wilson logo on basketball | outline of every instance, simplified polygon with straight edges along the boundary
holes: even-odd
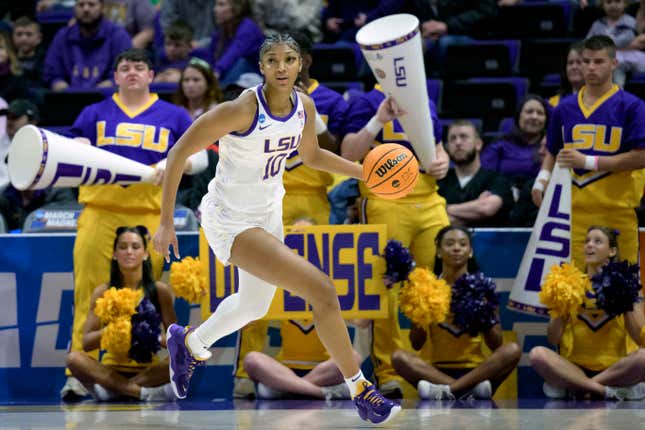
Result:
[[[406,155],[408,154],[402,153],[395,158],[389,159],[385,162],[379,166],[375,173],[380,177],[382,177],[387,174],[387,172],[393,168],[402,161],[409,157]]]

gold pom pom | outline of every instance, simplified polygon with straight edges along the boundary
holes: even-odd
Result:
[[[400,307],[403,313],[416,325],[421,327],[425,327],[433,323],[439,323],[445,321],[450,309],[451,295],[451,288],[445,280],[436,278],[434,274],[427,269],[423,268],[416,268],[409,274],[409,280],[401,290],[400,295]]]
[[[130,318],[136,311],[136,307],[142,296],[142,290],[135,290],[128,288],[124,288],[118,289],[112,286],[96,301],[95,312],[103,324],[108,324],[118,319],[125,317]]]
[[[560,265],[556,265],[552,266],[543,283],[539,295],[539,299],[549,309],[549,313],[552,318],[564,316],[575,316],[578,312],[580,307],[586,299],[586,292],[592,290],[592,286],[589,277],[578,269],[573,264],[567,263]]]
[[[199,303],[202,297],[206,294],[208,287],[207,277],[202,272],[202,266],[198,258],[186,257],[179,262],[175,262],[171,265],[170,274],[170,284],[176,296],[183,298],[190,303]]]
[[[100,345],[102,349],[106,350],[117,356],[126,357],[131,346],[131,332],[132,328],[130,318],[122,317],[108,324],[104,329],[101,335],[101,341]]]

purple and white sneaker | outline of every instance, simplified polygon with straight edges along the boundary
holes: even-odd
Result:
[[[400,412],[401,408],[399,403],[386,398],[371,384],[367,382],[363,382],[363,391],[353,398],[353,402],[361,418],[375,424],[384,424]]]
[[[167,345],[169,356],[169,363],[170,381],[172,389],[177,398],[184,399],[187,395],[189,384],[195,368],[206,361],[193,356],[190,352],[186,344],[186,338],[195,328],[185,327],[175,324],[171,324],[167,331]]]

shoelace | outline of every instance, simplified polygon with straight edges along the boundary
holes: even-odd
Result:
[[[380,404],[384,403],[384,399],[374,388],[370,388],[364,396],[365,401],[371,403],[376,406],[380,405]]]

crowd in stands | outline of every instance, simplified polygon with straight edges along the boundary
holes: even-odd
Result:
[[[33,124],[94,144],[102,121],[102,146],[119,139],[117,128],[123,121],[136,127],[167,128],[136,148],[122,148],[113,151],[153,166],[161,176],[167,151],[191,124],[210,109],[263,82],[258,64],[260,46],[267,34],[289,31],[302,47],[303,68],[295,87],[313,99],[317,110],[316,133],[321,146],[357,162],[377,143],[410,144],[397,118],[402,114],[376,83],[355,42],[356,33],[370,21],[395,13],[412,13],[419,18],[429,83],[429,105],[437,141],[437,160],[405,201],[374,201],[366,188],[354,181],[301,170],[285,174],[285,225],[304,219],[309,224],[374,222],[388,224],[388,231],[411,247],[420,265],[431,266],[438,255],[446,260],[443,274],[451,284],[468,271],[467,264],[473,255],[468,227],[532,227],[538,210],[531,195],[547,154],[547,132],[554,108],[567,98],[577,96],[584,83],[581,71],[582,38],[597,35],[608,35],[617,46],[618,67],[613,81],[643,99],[645,95],[645,1],[603,0],[596,2],[492,0],[481,1],[381,0],[359,1],[323,0],[74,0],[40,0],[0,9],[0,187],[0,212],[9,231],[20,232],[29,212],[53,202],[80,202],[86,205],[74,251],[76,316],[69,368],[98,399],[106,395],[101,383],[121,394],[138,398],[171,396],[164,384],[155,396],[140,387],[128,390],[125,378],[112,385],[104,368],[90,367],[91,354],[80,352],[85,338],[98,328],[92,289],[106,281],[98,271],[107,272],[110,257],[118,252],[114,231],[121,225],[143,223],[152,231],[159,225],[160,189],[155,184],[138,184],[130,188],[76,189],[17,190],[9,183],[7,153],[14,135],[22,125]],[[402,379],[418,387],[422,398],[447,399],[464,396],[489,398],[520,360],[517,345],[503,342],[499,321],[468,341],[489,347],[493,355],[470,354],[466,346],[457,348],[466,358],[452,369],[437,362],[421,365],[405,351],[410,342],[422,348],[428,332],[436,343],[443,326],[417,327],[410,340],[401,340],[396,297],[389,318],[373,323],[378,361],[375,371],[382,391],[396,398]],[[325,361],[326,376],[320,384],[284,370],[288,366],[258,354],[238,355],[237,360],[250,368],[235,375],[241,380],[252,378],[262,385],[267,398],[289,391],[321,398],[347,395],[337,371]],[[217,142],[212,142],[204,157],[187,164],[177,197],[178,203],[191,209],[199,219],[201,200],[216,169],[219,157]],[[526,38],[505,34],[505,20],[524,7],[558,7],[565,19],[562,34],[536,32]],[[467,66],[451,77],[455,51],[472,45],[501,50],[504,56],[482,59],[491,75],[470,75]],[[603,385],[582,376],[556,388],[553,397],[566,397],[571,390],[616,399],[625,397],[607,386],[620,385],[610,378]],[[530,358],[550,385],[556,383],[558,356],[537,348]],[[490,107],[474,114],[468,105],[485,96],[472,89],[491,84],[502,93],[492,95]],[[349,51],[351,62],[338,64],[324,54]],[[51,121],[51,112],[68,110],[75,114],[66,122]],[[289,372],[289,384],[274,386],[273,371]],[[643,357],[620,352],[615,355],[643,367]],[[629,394],[645,398],[645,385],[640,381],[627,381],[638,392]],[[96,247],[96,252],[82,257],[80,238]],[[460,246],[461,260],[449,262],[448,250]],[[68,384],[63,394],[82,395],[83,387]],[[85,98],[76,113],[71,100],[80,93]],[[265,339],[267,328],[262,332],[248,332],[247,339]],[[150,256],[158,273],[163,266],[159,254]],[[132,241],[146,243],[145,235],[134,231]],[[542,57],[555,67],[538,71]],[[287,160],[294,169],[301,164],[297,154]],[[610,249],[611,233],[600,238]],[[79,280],[84,272],[96,275],[90,280]],[[164,316],[164,325],[174,319],[174,313]],[[346,79],[348,70],[356,71],[350,82]],[[92,319],[84,329],[84,317],[89,314]],[[106,231],[91,230],[104,223]],[[332,62],[331,73],[321,75]],[[103,101],[91,104],[97,94]],[[486,366],[491,359],[498,367]]]
[[[580,50],[582,37],[600,34],[609,35],[617,45],[619,65],[614,78],[616,83],[634,89],[642,96],[645,67],[644,41],[645,13],[640,3],[627,0],[590,2],[553,2],[568,12],[567,29],[558,40],[567,42],[567,49],[553,48],[551,63],[563,65],[560,69],[534,74],[530,66],[533,53],[522,48],[509,73],[513,78],[526,77],[530,79],[511,101],[514,105],[492,115],[486,111],[474,117],[466,108],[463,114],[453,108],[452,84],[479,77],[459,74],[460,81],[449,76],[452,49],[482,41],[509,38],[495,32],[508,10],[545,3],[526,1],[460,1],[388,0],[374,1],[216,0],[191,1],[109,0],[41,1],[1,10],[4,31],[0,31],[0,97],[7,103],[17,99],[31,100],[43,114],[47,126],[49,93],[99,92],[108,96],[114,89],[113,64],[118,54],[131,47],[146,49],[153,61],[155,74],[152,89],[166,99],[186,108],[193,120],[219,102],[235,97],[241,90],[261,81],[257,64],[259,47],[266,33],[298,30],[314,41],[312,56],[320,55],[316,70],[326,61],[325,48],[344,47],[354,50],[356,77],[353,82],[335,82],[334,76],[320,76],[350,103],[373,85],[374,80],[355,43],[355,35],[362,26],[382,16],[403,12],[415,14],[419,19],[423,37],[427,74],[440,89],[431,94],[444,128],[442,142],[449,145],[448,124],[460,119],[474,119],[472,130],[477,141],[474,171],[489,174],[496,184],[503,182],[511,187],[512,201],[502,192],[481,191],[492,194],[475,195],[472,183],[462,178],[449,187],[445,183],[439,190],[449,201],[451,211],[468,204],[486,216],[481,219],[466,219],[452,214],[453,220],[470,226],[531,226],[537,210],[527,197],[542,160],[550,111],[562,98],[576,94],[582,84]],[[355,190],[331,205],[350,208],[357,194],[356,187],[343,183],[343,190]],[[459,154],[451,156],[451,179],[460,179]],[[519,43],[554,39],[549,35],[536,34],[528,40],[520,39]],[[181,196],[189,192],[192,180],[184,180]],[[67,122],[54,124],[58,131],[70,126],[74,118]],[[7,147],[11,137],[3,132],[1,146]],[[342,215],[334,217],[334,222],[353,222]],[[516,115],[509,117],[514,106]],[[339,131],[337,139],[347,132]]]

